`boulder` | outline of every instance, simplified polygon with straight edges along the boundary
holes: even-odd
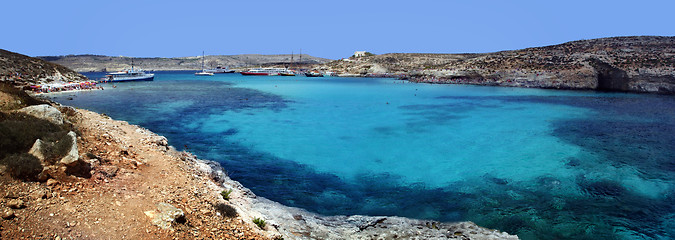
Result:
[[[67,166],[71,166],[76,164],[76,163],[79,159],[79,154],[77,146],[76,138],[76,134],[72,131],[70,131],[67,135],[71,138],[67,139],[71,141],[71,148],[66,155],[59,161],[63,164]]]
[[[152,211],[148,211],[144,212],[151,220],[152,224],[157,226],[163,229],[169,229],[173,222],[184,220],[184,211],[171,205],[166,203],[160,203],[156,206],[158,210]]]
[[[60,125],[64,124],[64,119],[61,113],[58,109],[47,104],[43,104],[39,105],[35,105],[23,108],[17,111],[31,115],[37,118],[43,119],[55,124]]]
[[[28,153],[34,156],[43,162],[46,158],[45,154],[44,154],[46,147],[47,147],[45,142],[39,139],[37,139],[31,148]]]

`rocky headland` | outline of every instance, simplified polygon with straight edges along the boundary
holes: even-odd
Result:
[[[217,162],[199,159],[187,152],[179,152],[169,145],[167,139],[141,127],[112,119],[104,115],[37,99],[16,87],[26,77],[0,82],[0,161],[0,238],[5,239],[519,239],[506,233],[480,227],[470,222],[446,223],[397,217],[351,216],[323,216],[287,206],[259,197],[239,183],[229,178]],[[31,73],[45,63],[25,58],[21,62],[27,65],[13,67]],[[80,79],[78,75],[62,75],[73,80]]]
[[[11,82],[15,85],[23,86],[27,85],[54,82],[74,82],[85,81],[88,79],[81,74],[61,65],[52,63],[38,58],[35,58],[12,52],[0,49],[0,81]]]
[[[133,61],[135,67],[153,71],[188,70],[196,70],[201,69],[202,56],[198,56],[167,58],[144,58],[116,56],[86,55],[69,55],[65,56],[42,56],[38,58],[65,66],[79,72],[100,72],[115,71],[130,68]],[[292,61],[294,67],[326,63],[333,60],[311,56],[306,54],[298,55],[284,54],[274,55],[244,54],[242,55],[209,55],[205,56],[205,66],[208,68],[214,68],[219,66],[232,68],[247,67],[270,66],[290,66]]]
[[[664,93],[669,94],[675,93],[675,37],[644,36],[617,37],[574,41],[557,45],[491,53],[457,54],[392,53],[372,56],[352,57],[327,63],[316,68],[325,71],[331,71],[348,76],[400,76],[414,82],[433,83],[449,83],[515,87],[525,87],[563,89],[579,89],[636,92]]]

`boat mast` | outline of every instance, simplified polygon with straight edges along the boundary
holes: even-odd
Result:
[[[292,50],[291,61],[290,67],[292,70],[293,66],[293,60],[294,54]]]
[[[134,71],[133,66],[134,68],[133,58],[132,56],[131,61],[131,72],[133,72]]]
[[[204,72],[204,50],[203,52],[202,56],[203,54],[202,59],[202,72]]]

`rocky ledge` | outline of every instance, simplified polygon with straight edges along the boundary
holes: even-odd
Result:
[[[414,82],[453,84],[470,84],[495,86],[593,90],[658,93],[671,94],[675,93],[675,37],[638,36],[636,37],[618,37],[576,41],[550,46],[481,54],[432,54],[396,53],[345,59],[328,63],[318,68],[343,74],[384,76],[388,75],[402,76]]]

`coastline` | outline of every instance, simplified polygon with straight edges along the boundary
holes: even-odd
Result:
[[[473,239],[518,239],[518,237],[494,230],[480,227],[470,222],[446,223],[397,217],[373,216],[324,216],[301,209],[283,205],[256,195],[240,183],[229,178],[222,167],[217,162],[199,159],[190,153],[177,151],[167,143],[167,139],[137,125],[133,125],[91,111],[69,107],[59,107],[74,110],[68,117],[82,133],[80,147],[90,152],[95,151],[102,145],[105,153],[97,153],[101,159],[109,159],[105,161],[92,162],[93,173],[107,172],[110,164],[118,169],[113,177],[104,177],[102,180],[94,173],[91,189],[101,188],[100,184],[119,187],[111,191],[131,192],[134,184],[140,185],[138,192],[130,195],[141,196],[145,204],[145,209],[152,209],[152,204],[167,202],[184,211],[188,223],[176,224],[168,231],[153,227],[148,230],[149,219],[138,212],[130,215],[154,238],[160,239],[190,236],[196,238],[224,237],[254,239],[274,239],[280,236],[286,239],[372,239],[376,238]],[[235,208],[238,216],[231,218],[223,217],[211,207],[219,203],[224,203]],[[211,221],[220,221],[230,223],[242,228],[232,233],[242,235],[227,235],[222,226]],[[97,199],[97,201],[110,201],[101,205],[126,205],[125,201],[114,199]],[[263,219],[268,223],[264,230],[259,229],[252,221],[253,217]],[[219,193],[227,189],[233,189],[229,201],[223,200]],[[164,186],[145,186],[160,181]],[[135,236],[148,237],[141,232]],[[156,173],[162,174],[157,180]],[[79,191],[86,192],[87,188]],[[62,237],[73,235],[66,234]]]

